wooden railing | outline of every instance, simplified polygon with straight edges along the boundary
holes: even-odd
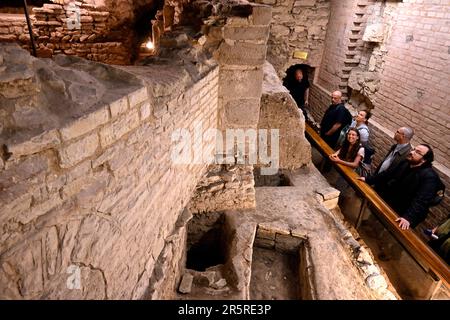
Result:
[[[398,240],[415,260],[429,273],[437,280],[441,280],[446,287],[450,289],[450,269],[447,263],[438,255],[411,229],[403,230],[398,227],[398,222],[394,221],[399,217],[394,210],[387,205],[369,185],[362,181],[355,179],[359,176],[349,167],[345,166],[333,162],[333,164],[353,189],[359,193],[363,198],[362,204],[356,224],[358,228],[367,203],[371,204],[371,209],[391,232],[394,237]],[[305,133],[307,137],[324,157],[327,157],[334,152],[320,136],[307,122],[305,125]]]

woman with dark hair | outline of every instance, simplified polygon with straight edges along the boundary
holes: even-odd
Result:
[[[347,136],[341,148],[330,156],[331,161],[347,166],[354,169],[358,168],[360,164],[364,157],[364,149],[360,143],[360,135],[359,131],[355,128],[350,128],[347,133]]]
[[[294,99],[298,106],[302,111],[306,120],[306,114],[305,107],[310,103],[308,102],[309,96],[309,89],[310,85],[307,76],[306,72],[300,67],[295,67],[297,68],[288,69],[286,77],[283,80],[283,85],[289,90],[291,95]]]

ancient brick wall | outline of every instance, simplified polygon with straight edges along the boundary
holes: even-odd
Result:
[[[15,146],[6,146],[13,154],[0,166],[0,178],[2,186],[0,213],[2,227],[1,242],[0,296],[4,299],[80,298],[85,299],[120,299],[141,298],[147,288],[158,257],[165,246],[167,237],[172,234],[177,220],[190,198],[198,180],[202,177],[207,167],[204,163],[174,163],[171,151],[173,146],[172,134],[176,128],[184,128],[193,133],[195,123],[202,122],[205,130],[217,124],[218,68],[213,68],[197,82],[180,82],[182,77],[164,81],[160,71],[147,69],[146,86],[67,125]],[[74,278],[78,273],[80,288]]]
[[[207,174],[201,179],[196,187],[195,193],[188,206],[190,212],[194,213],[213,212],[229,210],[230,208],[241,209],[247,209],[256,207],[255,199],[255,195],[253,171],[253,166],[237,165],[211,165],[208,169]]]
[[[304,63],[314,67],[318,67],[322,59],[322,55],[324,48],[325,38],[330,12],[330,1],[326,0],[257,0],[254,2],[265,4],[272,6],[272,17],[268,47],[267,60],[274,66],[280,77],[283,77],[287,68],[293,64]],[[306,59],[293,58],[294,51],[299,51],[308,53]]]
[[[130,63],[129,44],[118,41],[107,40],[111,25],[111,13],[104,7],[99,7],[87,1],[73,2],[69,1],[65,4],[46,4],[41,8],[36,7],[29,10],[38,57],[50,57],[55,54],[77,55],[91,60],[114,64],[125,64]],[[16,42],[21,44],[24,48],[30,49],[31,47],[27,24],[23,14],[0,14],[0,41]]]

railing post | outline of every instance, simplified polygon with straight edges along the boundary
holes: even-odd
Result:
[[[36,51],[36,49],[33,34],[32,27],[28,13],[27,4],[26,5],[26,0],[23,0],[23,5],[25,13],[27,23],[30,37],[32,49],[32,54],[35,58],[37,56]]]
[[[367,207],[367,199],[364,197],[363,196],[360,208],[357,219],[355,224],[355,228],[358,229],[359,229],[360,225],[362,221],[362,218]]]

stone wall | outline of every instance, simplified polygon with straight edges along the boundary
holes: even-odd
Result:
[[[243,5],[242,10],[249,10],[245,15],[229,17],[221,31],[223,40],[214,56],[220,64],[220,75],[219,104],[220,119],[219,128],[223,129],[228,128],[256,129],[259,118],[260,103],[263,74],[263,67],[266,56],[269,25],[271,18],[271,7],[253,4],[250,8]]]
[[[328,91],[341,90],[345,97],[347,94],[347,82],[350,75],[350,71],[359,64],[361,57],[361,51],[363,47],[363,43],[362,38],[367,18],[366,13],[366,9],[371,0],[355,0],[345,1],[331,0],[331,13],[325,43],[325,48],[319,74],[316,82]]]
[[[277,167],[284,169],[295,170],[311,163],[311,147],[304,134],[305,129],[304,124],[305,122],[303,114],[298,107],[286,88],[282,84],[274,68],[270,63],[266,62],[264,66],[264,73],[263,92],[261,100],[261,108],[258,129],[271,131],[278,130],[279,138],[279,145],[275,148],[271,140],[268,144],[268,150],[273,153],[278,151],[279,157]],[[271,167],[275,167],[272,162]]]
[[[190,198],[198,180],[203,176],[208,165],[200,163],[174,163],[172,134],[176,128],[185,128],[193,134],[195,123],[201,121],[205,129],[215,127],[217,122],[218,68],[212,65],[194,82],[182,68],[167,66],[142,67],[139,72],[132,68],[122,70],[137,74],[145,85],[115,101],[105,105],[100,105],[65,125],[15,145],[5,145],[7,154],[3,154],[0,168],[1,196],[0,214],[2,227],[0,253],[0,296],[4,299],[129,299],[142,297],[147,288],[157,260],[166,244],[176,240],[169,237],[177,233],[176,222]]]
[[[274,66],[280,77],[284,77],[286,69],[293,64],[304,63],[317,68],[321,63],[330,12],[330,1],[325,0],[257,0],[254,2],[270,5],[272,6],[272,18],[268,48],[267,60]],[[294,51],[307,52],[307,59],[294,58]]]
[[[118,40],[114,41],[108,39],[114,38],[108,35],[112,30],[111,15],[107,8],[92,4],[88,1],[73,2],[69,1],[65,4],[46,4],[41,8],[36,7],[31,10],[30,15],[38,57],[50,57],[55,54],[63,53],[69,55],[75,55],[95,61],[99,61],[112,64],[125,64],[130,63],[129,43]],[[18,15],[0,14],[0,41],[17,42],[27,49],[31,49],[30,38],[24,15]]]
[[[255,207],[255,195],[253,171],[253,166],[237,165],[210,165],[206,174],[199,182],[197,186],[193,197],[188,205],[188,209],[190,213],[203,213],[230,210],[247,209]]]

